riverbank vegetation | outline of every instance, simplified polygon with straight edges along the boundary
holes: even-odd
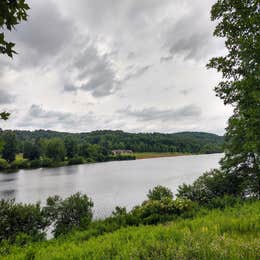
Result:
[[[4,170],[25,169],[43,167],[53,167],[96,162],[100,162],[118,160],[130,160],[142,158],[149,158],[190,154],[213,153],[222,151],[223,138],[214,134],[190,132],[172,134],[146,133],[134,134],[121,131],[97,131],[89,133],[84,133],[74,134],[40,130],[31,132],[29,131],[7,131],[0,132],[0,139],[2,144],[0,147],[0,171]],[[129,153],[113,154],[113,150],[131,151]]]
[[[258,247],[260,240],[260,201],[249,199],[244,200],[231,196],[211,198],[211,203],[203,206],[198,202],[183,198],[174,199],[171,191],[164,187],[158,186],[148,192],[146,201],[127,212],[125,208],[116,207],[111,217],[101,220],[92,221],[92,201],[85,195],[78,193],[64,200],[57,196],[48,198],[46,207],[40,208],[39,204],[29,205],[18,204],[8,201],[1,201],[1,215],[5,217],[0,222],[1,228],[0,241],[0,254],[2,259],[41,259],[45,257],[66,259],[71,258],[109,258],[120,257],[129,258],[134,257],[148,259],[174,257],[182,257],[186,259],[192,256],[198,259],[214,259],[220,256],[227,258],[257,259],[260,253]],[[53,225],[54,238],[45,242],[46,227]]]

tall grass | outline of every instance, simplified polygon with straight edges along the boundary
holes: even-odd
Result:
[[[260,259],[260,201],[255,202],[250,202],[231,208],[227,208],[223,210],[213,210],[198,216],[193,219],[179,220],[162,225],[150,226],[128,227],[96,237],[89,238],[86,231],[75,233],[63,238],[40,243],[35,243],[25,247],[26,248],[14,247],[6,248],[7,255],[3,255],[1,259],[111,259]],[[84,233],[86,236],[84,241]]]

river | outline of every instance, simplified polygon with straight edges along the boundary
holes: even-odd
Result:
[[[115,206],[126,206],[128,210],[134,206],[141,203],[146,197],[147,191],[157,185],[167,186],[175,193],[180,184],[185,183],[190,184],[205,171],[218,167],[218,163],[223,154],[211,154],[209,155],[196,155],[160,158],[148,159],[129,161],[119,161],[79,165],[56,168],[49,168],[29,170],[20,170],[15,173],[0,173],[0,199],[16,198],[16,201],[26,203],[40,201],[44,203],[47,197],[56,194],[64,198],[74,193],[79,191],[86,194],[91,197],[94,203],[94,218],[102,218],[111,214]]]

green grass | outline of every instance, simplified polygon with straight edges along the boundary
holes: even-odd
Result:
[[[250,202],[223,210],[214,210],[210,211],[202,210],[198,214],[194,219],[178,220],[163,225],[151,226],[130,227],[120,229],[114,232],[91,238],[88,235],[84,240],[84,231],[69,235],[60,239],[52,240],[46,242],[36,243],[30,245],[24,248],[14,247],[9,248],[10,254],[0,259],[107,259],[260,259],[260,201],[256,202]]]
[[[166,157],[170,157],[186,155],[191,155],[188,153],[170,152],[161,152],[163,153],[157,152],[146,152],[142,153],[134,153],[134,155],[136,158],[137,159],[144,159],[153,158]]]

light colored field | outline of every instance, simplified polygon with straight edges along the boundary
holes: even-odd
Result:
[[[134,153],[134,154],[137,160],[138,159],[143,159],[154,158],[167,157],[182,156],[187,155],[191,155],[188,153],[180,153],[176,152],[162,153],[152,152],[149,152],[145,153]]]

